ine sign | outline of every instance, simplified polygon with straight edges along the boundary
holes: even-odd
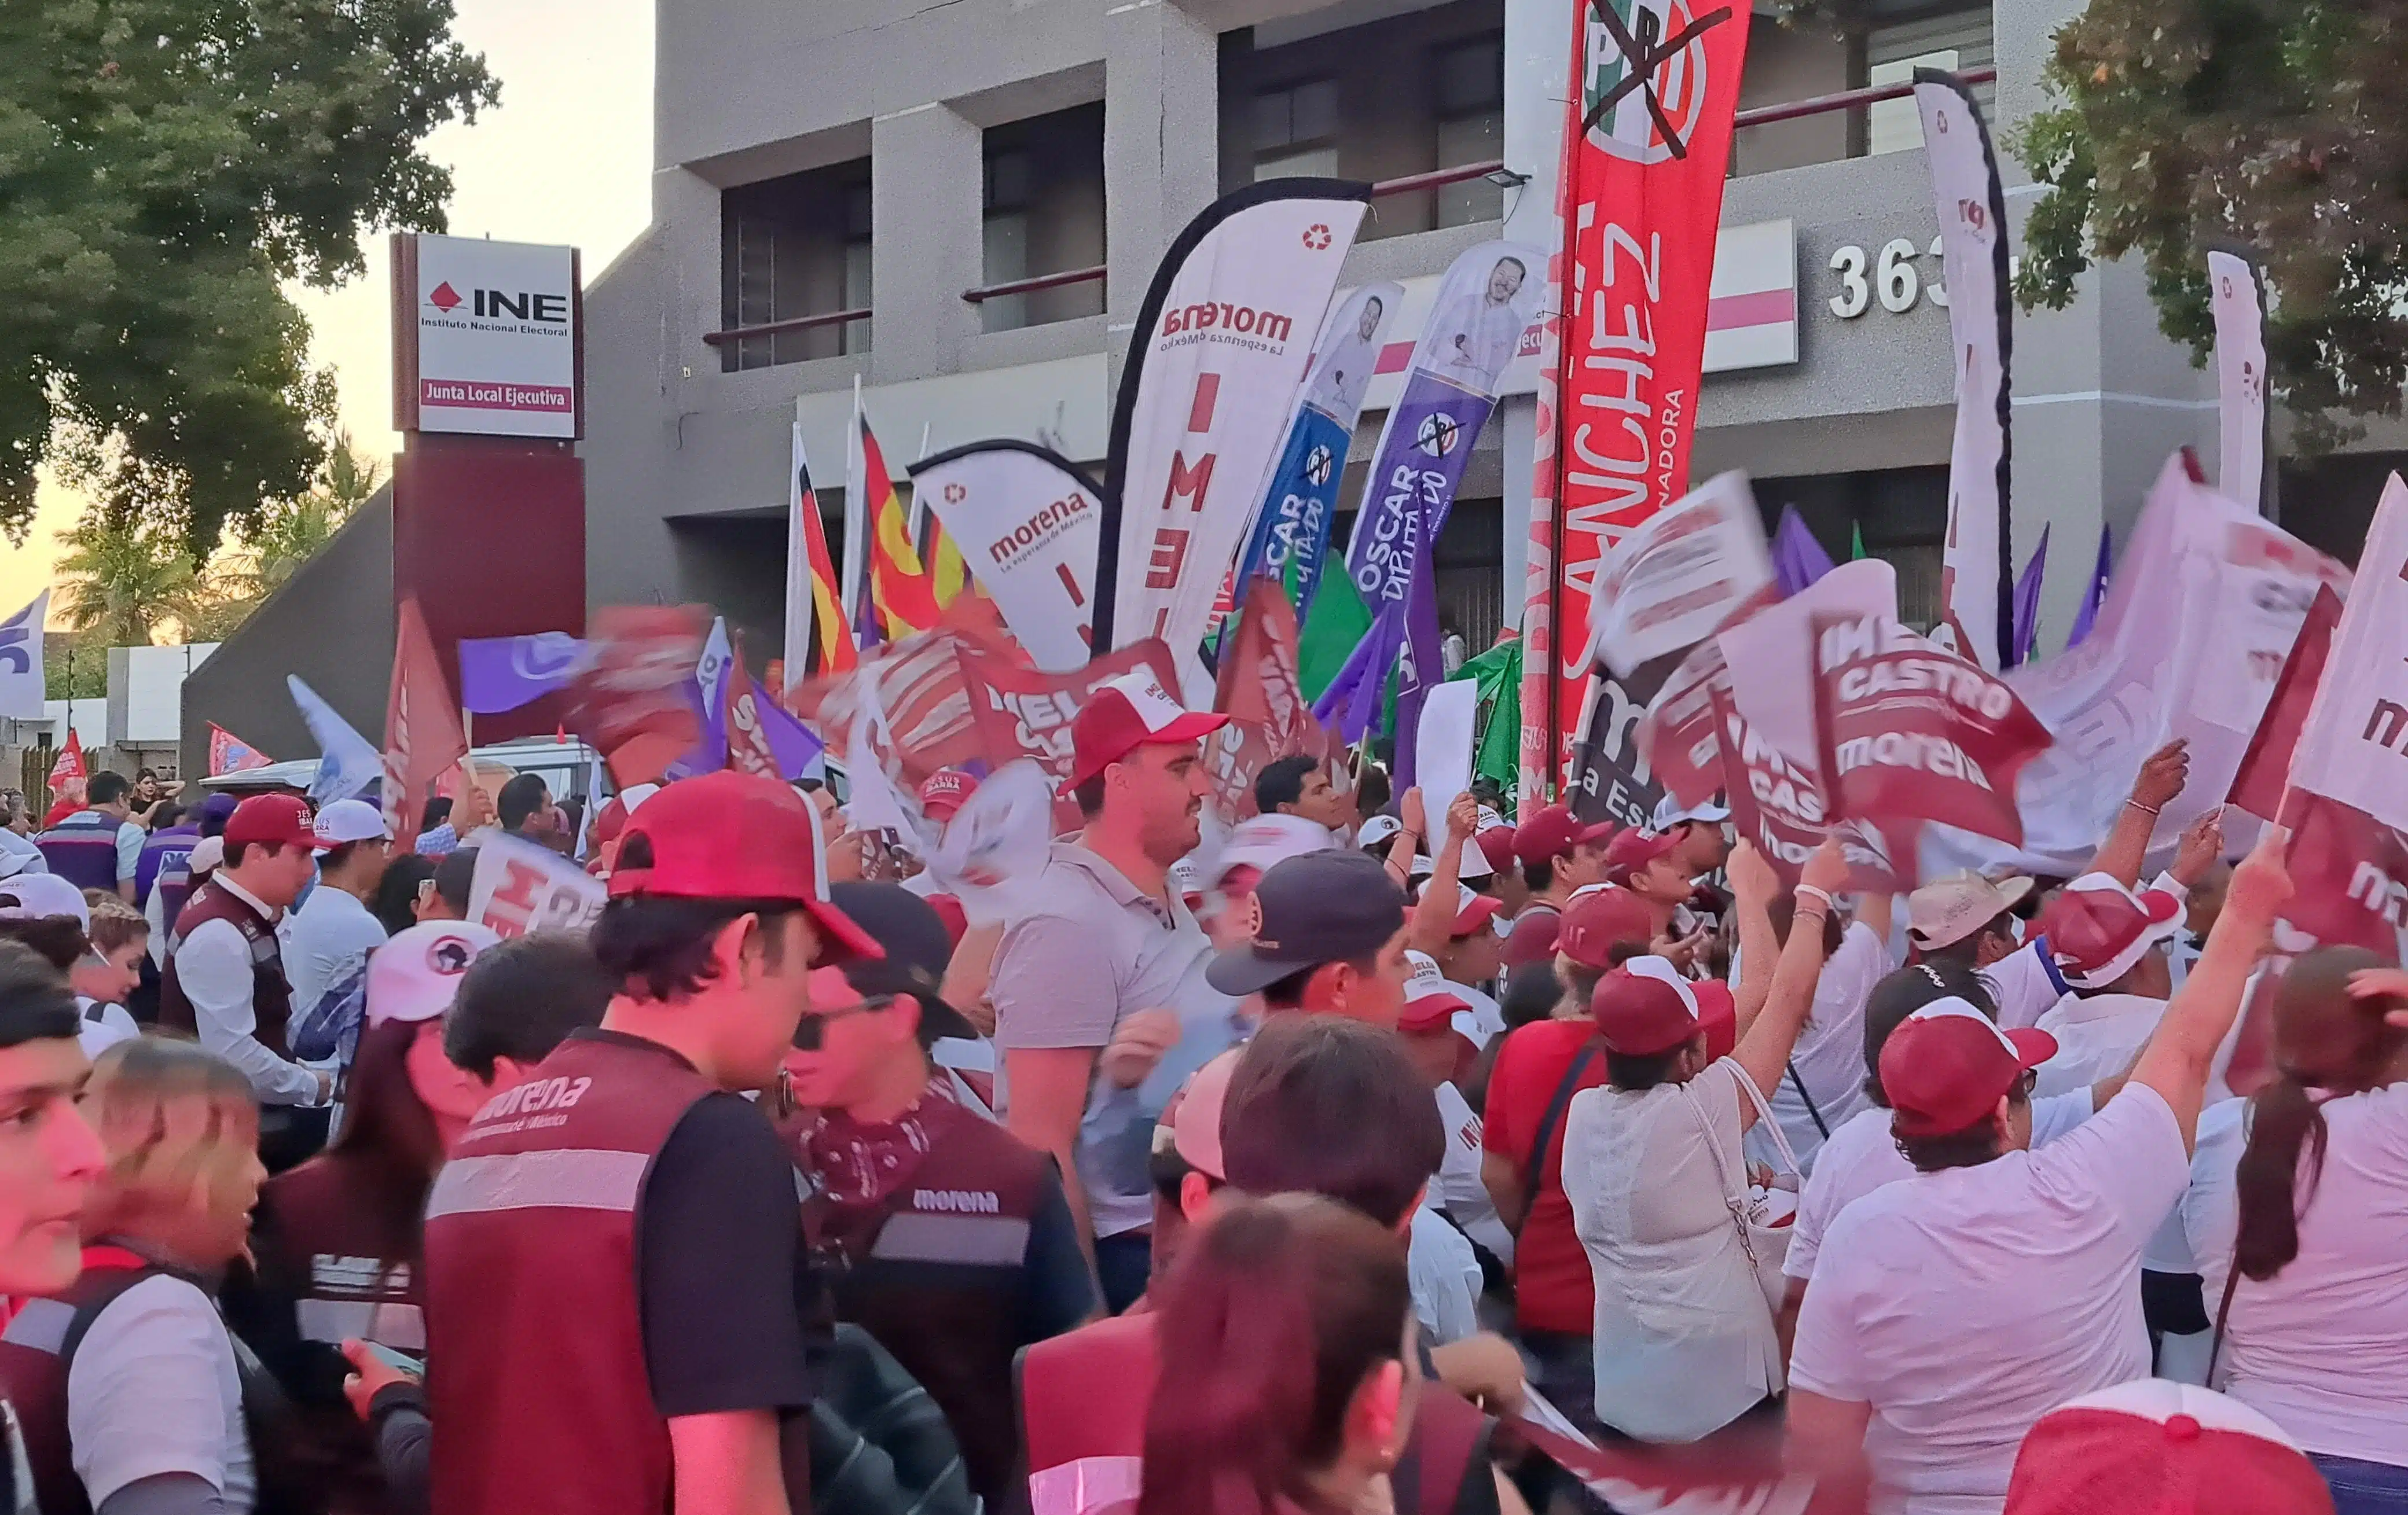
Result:
[[[570,439],[582,436],[581,302],[577,249],[425,235],[394,236],[395,424],[400,430]]]

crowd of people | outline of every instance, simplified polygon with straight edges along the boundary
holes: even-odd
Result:
[[[1969,874],[1871,893],[1831,842],[1786,876],[1706,804],[1625,826],[1495,793],[1388,795],[1377,766],[1284,758],[1260,770],[1251,820],[1210,828],[1202,746],[1225,718],[1181,709],[1140,675],[1100,685],[1074,722],[1068,827],[1018,877],[951,893],[885,834],[853,830],[837,792],[725,771],[626,789],[586,822],[533,775],[461,790],[404,849],[372,802],[182,793],[99,772],[46,816],[0,797],[0,1373],[14,1509],[107,1515],[911,1512],[1383,1515],[1636,1509],[1570,1448],[1701,1479],[1771,1446],[1792,1475],[1906,1514],[2408,1511],[2408,972],[2356,948],[2273,952],[2290,884],[2271,837],[2234,865],[2214,811],[2145,879],[2153,822],[2186,781],[2178,744],[2150,759],[2086,871],[2069,879]],[[577,856],[608,891],[590,932],[503,936],[469,917],[479,851],[505,837]],[[916,797],[940,832],[982,781],[946,769]]]

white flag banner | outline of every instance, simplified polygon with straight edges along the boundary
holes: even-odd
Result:
[[[2229,252],[2214,251],[2207,254],[2218,384],[2220,452],[2218,492],[2248,511],[2260,510],[2268,421],[2262,295],[2256,268],[2248,259]]]
[[[1217,596],[1273,469],[1318,333],[1369,199],[1369,186],[1331,179],[1265,180],[1223,197],[1187,225],[1167,253],[1140,312],[1115,407],[1099,550],[1095,622],[1101,646],[1117,649],[1155,637],[1168,644],[1190,706],[1209,706],[1214,690],[1197,654]]]
[[[2397,473],[2391,474],[2370,526],[2353,592],[2343,611],[2324,674],[2295,751],[2290,777],[2292,786],[2353,808],[2386,826],[2408,830],[2408,488]]]
[[[1728,616],[1774,579],[1758,508],[1745,474],[1733,471],[1721,474],[1639,525],[1611,549],[1594,581],[1588,619],[1594,642],[1589,659],[1601,656],[1619,677],[1627,678],[1644,663],[1691,647],[1713,633]]]
[[[584,932],[591,928],[607,900],[607,884],[569,859],[538,845],[488,828],[476,837],[477,856],[471,878],[466,917],[507,938],[538,932]]]
[[[44,627],[49,592],[46,588],[33,602],[0,624],[0,717],[32,721],[44,719],[47,695],[44,653]]]
[[[1914,89],[1933,182],[1950,320],[1956,393],[1942,589],[1944,618],[1932,636],[1944,646],[1993,670],[2013,663],[2012,587],[2014,578],[2009,525],[2011,315],[2004,199],[1988,131],[1968,88],[1952,74],[1917,68]]]
[[[915,498],[932,509],[1011,634],[1039,668],[1053,673],[1075,670],[1092,658],[1092,616],[1101,519],[1100,490],[1071,464],[1047,448],[1025,442],[992,439],[932,455],[910,470]]]
[[[1723,631],[1715,638],[1727,667],[1733,705],[1754,733],[1791,765],[1810,773],[1817,768],[1817,745],[1814,710],[1813,618],[1818,615],[1897,620],[1897,580],[1894,566],[1880,559],[1866,558],[1840,565],[1811,586]]]
[[[287,675],[288,691],[311,736],[321,749],[321,762],[308,790],[308,797],[319,806],[359,795],[383,777],[384,756],[297,675]]]
[[[1424,698],[1416,733],[1416,772],[1432,834],[1443,836],[1444,817],[1455,797],[1470,788],[1478,719],[1478,681],[1469,677],[1434,685]]]

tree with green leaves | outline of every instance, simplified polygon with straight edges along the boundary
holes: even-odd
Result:
[[[73,528],[57,534],[66,551],[55,566],[58,616],[66,628],[100,647],[149,645],[164,622],[187,619],[194,613],[200,593],[199,578],[179,536],[136,511],[106,505],[93,507]]]
[[[322,457],[332,380],[306,366],[308,324],[281,288],[288,279],[327,287],[364,268],[360,238],[379,226],[441,231],[451,175],[421,150],[435,127],[494,104],[498,88],[480,61],[451,37],[452,0],[9,0],[0,7],[0,524],[21,544],[33,512],[36,471],[73,432],[111,444],[83,450],[75,479],[109,509],[140,514],[181,539],[194,562],[206,557],[226,523],[304,492]]]
[[[2093,260],[2139,255],[2164,331],[2205,360],[2213,336],[2205,255],[2223,247],[2256,256],[2272,293],[2265,336],[2272,379],[2310,448],[2331,446],[2361,429],[2358,418],[2398,414],[2408,368],[2408,5],[2323,0],[2094,0],[2060,32],[2046,75],[2057,103],[2027,124],[2015,146],[2028,167],[2049,187],[2028,220],[2017,292],[2024,304],[2061,308],[2074,297],[2076,278]]]

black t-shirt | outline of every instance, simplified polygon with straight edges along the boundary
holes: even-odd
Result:
[[[644,1184],[638,1207],[637,1276],[647,1361],[655,1405],[665,1417],[757,1409],[801,1409],[814,1395],[806,1360],[806,1308],[811,1287],[806,1270],[795,1173],[788,1152],[763,1113],[739,1095],[722,1093],[707,1096],[686,1113],[658,1153]]]

